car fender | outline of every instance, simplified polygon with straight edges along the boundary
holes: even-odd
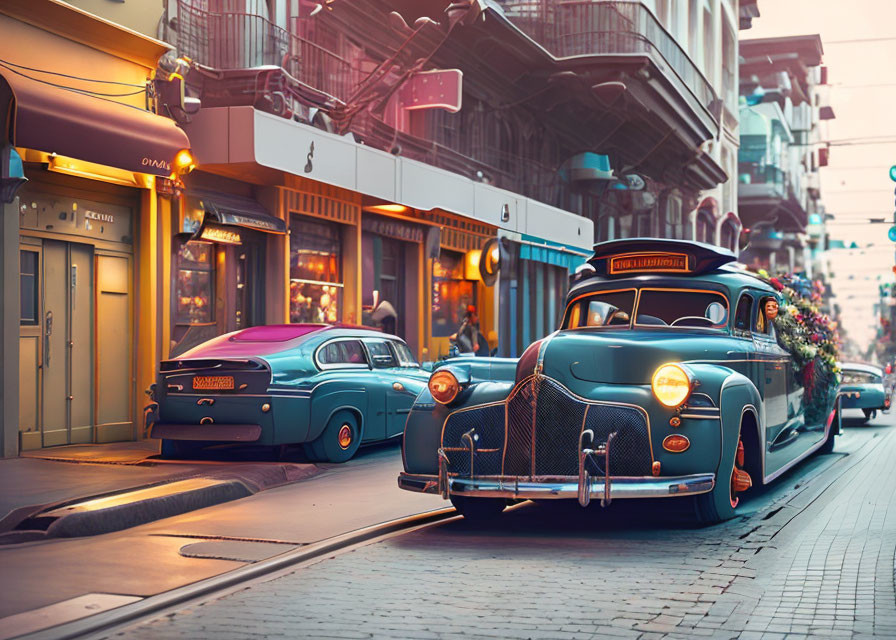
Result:
[[[303,440],[309,442],[318,438],[323,432],[331,417],[337,412],[343,410],[348,410],[355,414],[359,421],[359,431],[363,434],[368,406],[368,396],[366,388],[338,381],[334,381],[319,385],[312,392],[310,412],[310,418],[307,434]]]
[[[514,386],[512,382],[479,382],[466,387],[451,404],[445,405],[435,402],[427,387],[419,394],[406,420],[402,446],[402,456],[404,469],[409,473],[422,474],[436,474],[438,470],[438,450],[441,445],[442,429],[446,419],[452,413],[461,409],[496,402],[502,402],[507,398]]]
[[[699,383],[693,392],[708,395],[719,408],[720,417],[721,444],[717,469],[722,470],[730,468],[733,459],[735,447],[729,445],[737,436],[744,413],[748,411],[753,413],[757,426],[762,424],[763,406],[761,395],[751,380],[739,372],[719,364],[697,363],[686,363],[686,366]],[[761,442],[761,433],[756,431],[757,442]]]

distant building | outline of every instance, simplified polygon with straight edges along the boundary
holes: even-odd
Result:
[[[740,258],[749,265],[774,271],[805,271],[812,275],[814,261],[826,247],[825,210],[821,197],[818,170],[828,162],[828,147],[821,143],[821,125],[835,116],[820,88],[826,83],[826,70],[821,66],[823,50],[820,37],[815,35],[741,41],[741,131],[737,184],[740,216],[749,233],[750,245]]]

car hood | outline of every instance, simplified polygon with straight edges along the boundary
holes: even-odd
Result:
[[[743,351],[743,347],[732,338],[724,334],[687,330],[598,330],[579,329],[559,332],[549,339],[544,347],[543,373],[573,387],[576,379],[591,382],[626,384],[650,384],[653,373],[661,364],[694,360],[727,360],[731,351]]]

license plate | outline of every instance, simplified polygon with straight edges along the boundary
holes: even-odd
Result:
[[[234,389],[234,378],[231,376],[195,376],[192,381],[192,388],[195,390],[230,390]]]

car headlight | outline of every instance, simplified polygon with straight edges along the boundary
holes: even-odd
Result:
[[[682,366],[675,364],[665,364],[658,368],[653,376],[651,385],[654,394],[661,404],[670,408],[676,408],[685,402],[692,391],[693,383],[691,377]]]
[[[438,402],[442,404],[448,404],[454,400],[460,391],[460,385],[456,377],[448,370],[443,369],[434,372],[430,378],[428,385],[429,390],[433,398]]]

